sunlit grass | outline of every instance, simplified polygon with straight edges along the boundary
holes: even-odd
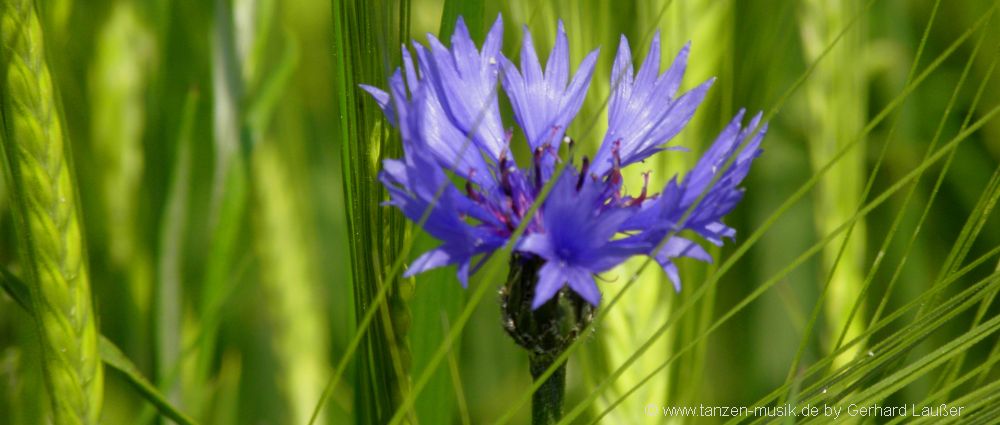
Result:
[[[693,53],[683,89],[717,76],[703,107],[675,142],[692,152],[668,152],[625,173],[627,189],[637,191],[647,170],[654,189],[688,168],[738,107],[764,111],[771,127],[747,183],[746,198],[726,221],[738,231],[736,243],[714,251],[715,265],[680,261],[685,287],[677,294],[656,265],[637,259],[599,279],[604,298],[591,330],[562,356],[570,363],[565,423],[629,423],[647,420],[645,406],[818,404],[962,405],[964,421],[995,422],[1000,337],[998,255],[1000,251],[1000,143],[997,2],[817,1],[461,1],[455,0],[161,1],[103,0],[88,2],[39,2],[41,22],[76,183],[106,373],[102,423],[152,423],[162,416],[193,423],[359,423],[528,423],[533,389],[526,355],[503,333],[496,293],[507,273],[508,249],[498,251],[462,290],[451,268],[402,279],[410,260],[436,243],[388,207],[377,175],[383,159],[401,156],[399,138],[357,84],[383,86],[399,62],[399,45],[433,32],[446,40],[461,15],[479,42],[499,12],[505,20],[504,55],[519,55],[523,24],[531,29],[538,51],[549,51],[559,18],[566,24],[573,65],[594,48],[602,49],[587,100],[569,131],[577,155],[594,153],[605,129],[613,57],[621,34],[628,36],[636,59],[643,59],[654,31],[661,31],[666,62],[690,39]],[[5,163],[0,188],[0,263],[6,295],[0,295],[0,423],[35,424],[51,416],[50,394],[46,394],[29,292],[32,267],[16,244],[29,230],[17,224],[16,181]],[[701,418],[694,422],[759,422],[766,418]],[[4,143],[13,135],[5,102]],[[505,98],[500,105],[507,125],[513,122]]]

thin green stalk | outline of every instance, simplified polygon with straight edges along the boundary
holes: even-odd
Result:
[[[893,350],[902,350],[900,341],[918,341],[934,330],[944,321],[961,311],[963,298],[967,307],[982,297],[974,294],[980,294],[982,289],[996,287],[998,274],[994,274],[968,287],[945,303],[941,304],[935,308],[935,321],[924,324],[910,323],[892,337],[886,339],[871,347],[872,353],[879,352],[878,356],[868,356],[859,358],[847,365],[815,382],[802,391],[806,393],[818,393],[820,388],[824,388],[850,378],[853,367],[874,357],[874,361],[884,363]],[[867,328],[861,336],[845,343],[835,354],[844,352],[877,332],[883,331],[886,327],[917,307],[961,278],[989,259],[1000,253],[1000,245],[949,277],[938,287],[923,294]],[[751,405],[762,406],[778,400],[793,385],[798,385],[799,381],[788,383],[788,381]],[[811,366],[802,374],[805,379],[826,371],[828,367],[833,361],[833,356],[827,356]],[[936,320],[943,315],[945,320]],[[736,422],[730,419],[729,423]]]
[[[940,173],[923,212],[916,226],[917,230],[912,234],[904,252],[908,255],[915,242],[921,228],[929,212],[930,207],[938,194],[940,186],[946,174],[950,169],[955,152],[951,152]],[[964,129],[971,120],[976,110],[989,78],[984,78],[977,91],[962,124],[960,130]],[[965,357],[964,353],[950,363],[952,373],[941,374],[941,380],[935,387],[939,387],[953,380],[961,370]],[[959,85],[964,82],[973,64],[975,58],[988,32],[984,31],[979,38],[961,75]],[[996,295],[995,291],[980,307],[972,324],[973,328],[981,322]],[[945,117],[947,117],[957,97],[957,87],[949,102],[948,106],[935,134],[935,142],[943,129]],[[1000,44],[994,54],[985,76],[991,76],[1000,56]],[[915,190],[915,186],[908,194],[906,201]],[[892,281],[893,283],[899,272],[898,267]],[[999,262],[996,270],[1000,270]],[[908,204],[904,202],[904,208]],[[904,214],[900,213],[900,217]]]
[[[871,323],[876,321],[887,303],[893,287],[902,270],[902,266],[914,245],[924,222],[928,216],[930,210],[953,160],[955,152],[953,151],[946,160],[931,191],[931,195],[927,202],[915,227],[917,230],[912,233],[906,247],[903,251],[903,256],[890,281],[883,297],[872,318]],[[901,211],[896,217],[890,227],[890,230],[878,252],[885,252],[888,248],[892,236],[902,220],[906,206],[911,198],[915,193],[917,186],[916,184],[910,188],[902,205]],[[941,135],[948,114],[955,101],[962,85],[958,84],[950,100],[945,114],[940,121],[930,148],[925,153],[925,158],[929,155]],[[989,79],[983,79],[960,129],[964,130],[971,120],[976,109]],[[877,261],[868,272],[864,282],[861,296],[867,292],[881,263]],[[961,79],[964,80],[976,56],[974,52],[970,57],[963,72]],[[856,302],[848,316],[848,320],[852,320],[860,303]],[[998,56],[994,55],[990,68],[986,75],[990,75],[995,67]],[[987,32],[983,31],[974,49],[976,53]],[[847,331],[845,327],[837,341],[838,347],[843,340]]]
[[[471,420],[463,386],[457,359],[455,357],[453,350],[449,350],[448,355],[449,372],[455,394],[456,402],[463,425],[471,425]],[[444,333],[448,333],[450,327],[448,321],[446,312],[442,310],[441,314],[442,326]]]
[[[203,408],[212,407],[216,415],[225,413],[225,406],[210,402],[211,397],[207,387],[217,355],[217,338],[226,302],[241,281],[235,276],[241,256],[240,243],[246,232],[245,227],[250,194],[249,157],[254,141],[259,134],[252,132],[246,121],[246,96],[248,82],[243,79],[249,73],[247,39],[243,34],[250,33],[265,38],[267,34],[255,34],[256,20],[236,22],[234,8],[241,6],[224,0],[215,0],[211,32],[211,39],[214,163],[208,219],[211,241],[200,290],[197,327],[193,362],[189,363],[182,359],[185,399],[198,414],[208,414]],[[239,375],[223,376],[221,370],[218,380],[233,379],[227,383],[235,385],[239,379]],[[232,367],[227,369],[229,373],[237,373],[242,369],[234,357]],[[221,386],[215,393],[216,398],[226,397]],[[253,45],[254,37],[248,41]]]
[[[1000,337],[994,344],[986,360],[983,364],[983,367],[978,371],[974,386],[979,387],[986,381],[993,369],[993,365],[1000,361]]]
[[[88,269],[75,182],[68,153],[68,142],[61,123],[57,97],[46,60],[42,31],[33,2],[26,0],[4,2],[0,24],[3,43],[3,154],[13,195],[22,264],[27,273],[36,326],[40,336],[46,385],[52,402],[54,421],[58,424],[95,424],[99,421],[103,396],[103,374],[98,347],[98,328],[91,298]]]
[[[214,164],[212,171],[211,195],[207,220],[210,243],[196,303],[198,317],[190,322],[193,330],[183,329],[181,337],[185,345],[191,340],[192,348],[184,350],[179,361],[184,403],[199,417],[205,417],[211,411],[220,412],[222,408],[211,405],[213,390],[209,385],[217,353],[217,337],[224,305],[237,283],[233,273],[238,256],[238,238],[243,234],[248,192],[247,163],[239,150],[241,139],[240,123],[243,89],[243,80],[237,56],[231,5],[228,1],[218,0],[213,2],[214,12],[210,32],[211,47],[212,133]]]
[[[989,371],[992,367],[1000,358],[990,357],[983,363],[961,376],[956,374],[947,380],[947,384],[942,386],[942,388],[922,400],[918,405],[925,406],[929,406],[937,400],[942,400],[938,403],[947,401],[949,393],[969,380],[985,371]],[[907,417],[900,416],[890,421],[888,425],[899,423]],[[965,350],[958,355],[963,358],[967,352]],[[954,406],[962,406],[962,404],[948,403]],[[981,382],[974,387],[982,387]],[[996,291],[994,288],[993,292],[995,295]],[[987,299],[992,297],[986,296]],[[976,326],[971,327],[973,330]]]
[[[974,211],[980,211],[980,207],[984,213],[979,217],[978,221],[973,219],[977,215],[972,213],[942,266],[940,274],[934,282],[935,286],[942,277],[955,270],[962,262],[969,245],[979,232],[992,206],[991,202],[995,202],[997,198],[988,196],[989,193],[1000,194],[987,188],[983,193],[981,200],[986,202],[978,204]],[[952,151],[940,173],[931,192],[931,196],[926,205],[916,226],[917,230],[910,237],[904,250],[903,259],[897,266],[887,285],[886,294],[877,307],[873,316],[873,320],[878,318],[886,306],[889,298],[896,283],[901,275],[906,258],[914,246],[919,230],[926,219],[931,205],[936,197],[954,158],[955,152]],[[974,116],[989,78],[984,78],[979,87],[969,109],[964,118],[960,130],[964,130],[969,124]],[[977,43],[961,78],[965,77],[976,53],[988,32],[984,32]],[[987,75],[991,74],[996,65],[998,56],[995,54],[988,71]],[[943,117],[935,134],[935,143],[944,126]],[[987,16],[991,19],[998,2],[994,2],[993,6]],[[954,99],[954,94],[953,99],[949,101],[949,110]],[[979,227],[972,226],[976,222],[980,223]],[[874,276],[870,276],[865,279],[870,280]],[[875,274],[873,269],[870,275]]]

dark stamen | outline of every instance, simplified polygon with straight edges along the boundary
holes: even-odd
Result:
[[[534,153],[534,181],[536,190],[541,190],[542,184],[541,162],[545,151],[545,147],[549,145],[546,144],[537,148]]]
[[[482,203],[482,197],[475,190],[471,182],[466,180],[465,187],[466,191],[469,198],[478,203]]]
[[[508,160],[506,156],[506,152],[503,152],[499,160],[500,174],[500,178],[501,188],[506,196],[511,197],[513,192],[512,187],[510,181],[510,174],[508,166]]]
[[[576,185],[576,191],[580,191],[584,182],[584,180],[588,172],[589,168],[589,158],[585,155],[582,160],[581,168],[579,178],[578,176],[578,181]]]
[[[611,169],[608,174],[608,182],[613,185],[618,185],[622,180],[622,175],[620,171],[621,167],[620,155],[619,154],[621,143],[620,139],[613,142],[612,149],[613,164]]]

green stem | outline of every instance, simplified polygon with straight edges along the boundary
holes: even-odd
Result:
[[[563,402],[565,391],[566,364],[564,363],[555,369],[553,373],[538,389],[532,396],[532,425],[540,425],[556,424],[563,416]],[[549,354],[531,354],[530,359],[530,370],[533,380],[537,380],[551,365],[558,355],[554,356]]]
[[[567,288],[563,288],[554,297],[537,308],[531,308],[538,279],[537,274],[544,263],[540,259],[516,254],[511,259],[509,276],[501,292],[501,312],[505,329],[515,342],[528,351],[532,378],[537,382],[570,345],[577,339],[593,318],[595,308]],[[532,424],[556,424],[562,417],[565,388],[566,362],[556,367],[547,380],[543,381],[532,395]]]

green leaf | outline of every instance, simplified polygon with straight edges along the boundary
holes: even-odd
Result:
[[[103,362],[125,375],[127,381],[145,398],[151,403],[165,416],[182,425],[195,425],[195,421],[173,406],[141,373],[138,369],[125,355],[121,350],[105,337],[101,336],[99,348]]]

